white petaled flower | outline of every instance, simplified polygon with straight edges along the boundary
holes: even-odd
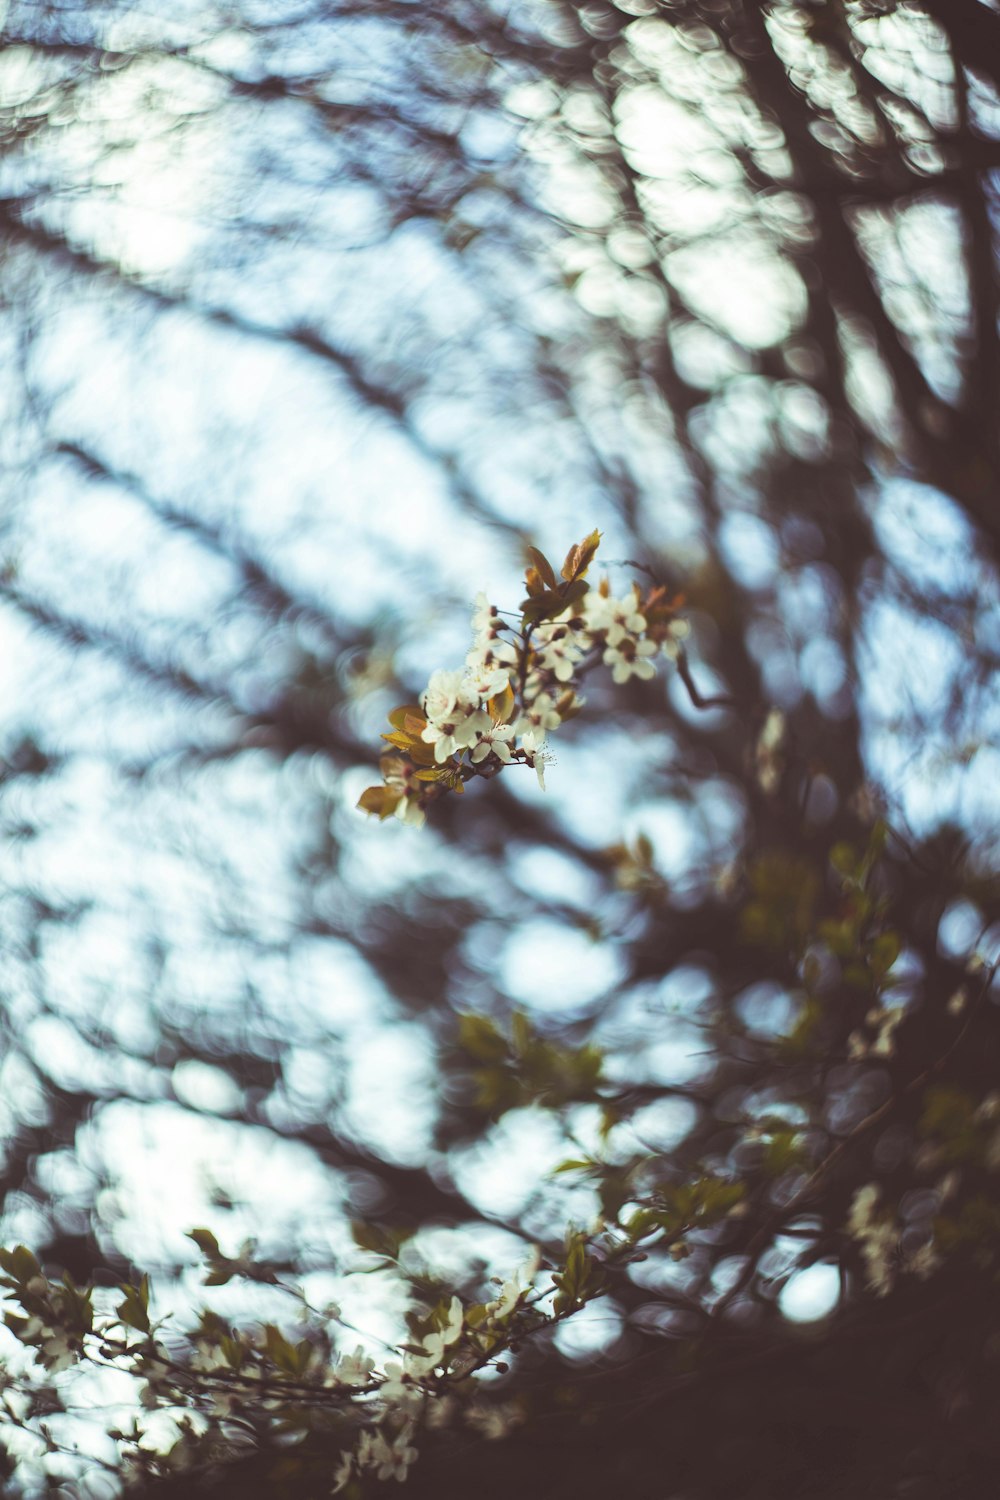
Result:
[[[857,1030],[853,1030],[847,1038],[847,1055],[850,1060],[861,1060],[869,1055],[869,1045],[863,1034]]]
[[[541,692],[530,703],[525,705],[524,711],[516,723],[516,733],[525,736],[533,732],[544,738],[545,733],[557,729],[562,722],[561,717],[556,710],[553,698],[547,693]]]
[[[509,642],[499,641],[474,648],[467,656],[468,679],[470,687],[479,699],[491,697],[505,690],[517,667],[517,653]]]
[[[871,1049],[871,1055],[886,1057],[894,1055],[895,1049],[894,1033],[904,1018],[905,1011],[902,1006],[871,1010],[866,1018],[868,1023],[875,1026],[877,1034]]]
[[[374,1461],[375,1433],[370,1429],[366,1428],[361,1431],[356,1450],[355,1459],[359,1470],[371,1467]]]
[[[353,1454],[348,1451],[343,1453],[339,1464],[333,1475],[334,1480],[331,1493],[335,1494],[345,1488],[352,1476],[354,1464]]]
[[[662,654],[675,661],[680,651],[681,643],[690,633],[690,625],[688,621],[683,619],[675,619],[670,623],[662,643]]]
[[[856,1190],[852,1200],[848,1221],[848,1228],[853,1235],[864,1233],[873,1221],[874,1209],[880,1198],[880,1190],[876,1183],[870,1183]]]
[[[394,1477],[400,1484],[406,1479],[408,1469],[419,1457],[417,1449],[410,1444],[413,1429],[411,1424],[406,1423],[390,1442],[381,1431],[376,1433],[370,1448],[369,1465],[376,1468],[378,1479],[383,1481]]]
[[[493,1322],[503,1319],[514,1310],[531,1286],[541,1264],[541,1256],[539,1248],[535,1247],[531,1257],[510,1279],[501,1283],[501,1289],[498,1297],[485,1308],[489,1316],[488,1321]]]
[[[379,1386],[378,1397],[387,1410],[406,1411],[418,1406],[422,1399],[422,1394],[411,1378],[413,1374],[409,1367],[394,1361],[388,1361],[384,1368],[385,1377]]]
[[[491,605],[485,592],[479,591],[475,597],[472,623],[474,634],[478,637],[502,628],[499,618],[499,614],[496,606]]]
[[[511,749],[510,742],[514,739],[515,731],[510,724],[494,723],[487,733],[483,734],[471,752],[471,760],[475,763],[480,763],[492,754],[505,764],[511,762]]]
[[[41,1340],[39,1350],[49,1373],[55,1374],[69,1368],[76,1363],[80,1352],[77,1342],[62,1330],[49,1330]]]
[[[139,1397],[140,1404],[146,1409],[153,1410],[158,1406],[162,1394],[170,1388],[171,1380],[171,1371],[165,1362],[155,1356],[141,1358],[136,1364],[135,1373],[145,1377],[145,1383]]]
[[[545,791],[545,782],[544,778],[546,765],[553,763],[554,757],[548,749],[544,735],[540,732],[528,730],[522,737],[521,746],[527,755],[529,764],[535,769],[540,788]]]
[[[211,1392],[211,1410],[214,1415],[224,1418],[228,1418],[241,1411],[241,1398],[238,1393],[220,1388]]]
[[[552,622],[538,628],[533,639],[538,665],[542,670],[552,673],[559,682],[568,682],[572,677],[576,666],[584,654],[582,646],[567,623]]]
[[[366,1354],[363,1346],[357,1345],[352,1355],[342,1355],[332,1372],[339,1383],[355,1387],[367,1384],[374,1367],[374,1360]]]
[[[623,635],[615,645],[609,645],[603,656],[604,664],[612,667],[612,679],[617,685],[625,684],[633,675],[645,680],[655,676],[655,668],[649,658],[656,655],[657,646],[650,640],[638,640],[631,636]]]
[[[475,1402],[465,1412],[465,1423],[487,1440],[492,1441],[501,1439],[509,1433],[512,1427],[522,1420],[522,1415],[518,1407],[510,1402]]]
[[[429,721],[433,724],[438,724],[452,717],[463,698],[463,692],[465,685],[465,673],[461,670],[450,671],[437,670],[432,675],[422,699],[423,707]]]
[[[424,1409],[424,1420],[428,1428],[435,1430],[440,1430],[450,1426],[459,1410],[459,1401],[452,1395],[429,1392],[430,1399]]]
[[[915,1275],[921,1280],[926,1279],[936,1271],[941,1265],[941,1258],[931,1240],[908,1257],[905,1269],[910,1273]]]
[[[647,629],[647,621],[638,608],[638,596],[634,590],[620,599],[610,598],[606,600],[604,615],[606,621],[607,645],[616,646],[628,635],[639,636]]]
[[[394,815],[404,823],[417,827],[422,826],[427,819],[419,801],[421,788],[414,782],[415,767],[401,758],[383,761],[383,779],[386,786],[399,791],[403,794],[397,802],[393,810]],[[332,1316],[339,1317],[339,1310]]]
[[[453,1296],[449,1309],[447,1321],[443,1329],[431,1331],[422,1341],[422,1347],[426,1358],[432,1361],[431,1369],[441,1363],[445,1356],[445,1351],[460,1339],[464,1328],[464,1311],[460,1300],[457,1296]]]
[[[435,761],[440,764],[457,752],[475,745],[480,736],[491,729],[492,721],[486,711],[469,703],[457,703],[453,709],[451,717],[439,722],[429,722],[422,732],[421,738],[425,742],[433,745]]]
[[[965,989],[961,987],[954,992],[947,1002],[947,1010],[949,1015],[956,1016],[961,1015],[967,1004],[967,995]]]
[[[584,597],[579,606],[579,612],[583,622],[584,630],[588,635],[595,636],[601,634],[607,629],[610,622],[610,607],[613,602],[608,595],[604,594],[598,589],[591,589]]]
[[[190,1359],[190,1368],[203,1373],[211,1373],[220,1369],[229,1368],[228,1363],[220,1344],[205,1340],[199,1340]]]
[[[422,827],[426,820],[426,814],[414,797],[410,796],[401,799],[396,805],[393,814],[405,824],[416,827]]]
[[[500,621],[496,607],[490,605],[484,593],[478,593],[476,600],[476,607],[473,616],[474,643],[466,659],[471,681],[480,698],[486,698],[504,690],[517,667],[518,659],[517,650],[511,641],[503,638],[504,624]]]
[[[876,1184],[870,1183],[857,1190],[852,1200],[847,1227],[852,1236],[859,1244],[866,1269],[867,1285],[880,1297],[891,1291],[895,1278],[895,1262],[899,1240],[898,1231],[890,1215],[875,1213],[880,1197],[880,1190]]]

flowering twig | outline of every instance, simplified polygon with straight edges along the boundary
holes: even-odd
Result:
[[[644,593],[636,583],[620,598],[613,597],[606,578],[594,589],[585,581],[601,540],[596,529],[569,551],[559,574],[541,551],[531,546],[518,625],[510,624],[482,592],[477,596],[473,620],[474,639],[463,669],[434,672],[419,704],[400,707],[390,714],[391,732],[383,736],[393,749],[381,758],[382,784],[366,789],[357,805],[366,812],[420,825],[431,802],[450,792],[461,792],[472,777],[490,777],[518,763],[533,767],[544,788],[544,767],[550,759],[548,736],[579,711],[584,701],[578,692],[582,677],[600,661],[611,669],[615,684],[654,677],[657,653],[676,659],[688,624],[677,616],[683,600],[655,584]]]

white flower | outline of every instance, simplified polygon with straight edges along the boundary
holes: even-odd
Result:
[[[489,1323],[501,1320],[514,1310],[531,1286],[540,1265],[540,1250],[535,1246],[532,1256],[509,1280],[502,1282],[500,1293],[497,1299],[487,1305],[486,1310],[489,1315]]]
[[[870,1183],[857,1190],[853,1197],[848,1219],[848,1230],[859,1243],[866,1268],[868,1286],[880,1297],[892,1290],[895,1277],[894,1261],[896,1256],[899,1236],[892,1218],[886,1214],[877,1215],[875,1210],[880,1198],[880,1190],[876,1184]]]
[[[381,1431],[372,1432],[367,1429],[361,1433],[356,1456],[359,1469],[376,1468],[378,1480],[394,1478],[401,1482],[405,1480],[408,1467],[418,1458],[418,1452],[409,1442],[413,1430],[411,1423],[406,1423],[390,1442]]]
[[[880,1197],[880,1188],[874,1183],[870,1183],[855,1191],[849,1212],[848,1227],[853,1235],[864,1233],[873,1221],[874,1209]]]
[[[525,705],[524,711],[518,720],[515,727],[518,734],[523,736],[537,731],[541,740],[547,732],[557,729],[562,721],[551,695],[541,692],[530,703]]]
[[[533,642],[539,666],[543,671],[551,672],[559,682],[567,682],[572,678],[574,670],[584,654],[581,645],[567,623],[551,622],[538,627],[533,638]]]
[[[611,619],[610,607],[614,603],[609,596],[596,589],[591,589],[584,597],[580,606],[580,611],[584,624],[585,631],[592,636],[600,635],[607,629]]]
[[[947,1010],[949,1015],[956,1016],[961,1015],[967,1004],[967,995],[964,988],[960,987],[952,994],[947,1003]]]
[[[867,1018],[869,1022],[874,1022],[877,1028],[877,1036],[871,1049],[872,1056],[888,1057],[894,1055],[895,1049],[894,1033],[905,1015],[903,1006],[887,1007],[882,1011],[871,1012]]]
[[[412,1427],[407,1423],[389,1444],[383,1439],[384,1451],[379,1455],[380,1463],[376,1476],[381,1480],[394,1478],[401,1483],[405,1481],[408,1469],[419,1456],[418,1451],[409,1441],[412,1434]]]
[[[415,798],[409,795],[401,799],[396,805],[393,814],[405,824],[417,827],[423,826],[426,820],[426,815]]]
[[[690,633],[690,625],[688,621],[683,619],[675,619],[669,625],[665,636],[662,642],[662,650],[664,655],[672,659],[676,659],[680,649],[680,644]]]
[[[492,722],[488,713],[480,708],[459,703],[452,709],[452,717],[441,722],[429,722],[420,736],[425,743],[433,744],[435,761],[440,764],[453,754],[475,745],[479,737],[491,729]]]
[[[613,667],[613,681],[619,685],[624,684],[633,675],[645,680],[651,679],[655,674],[655,669],[649,658],[656,654],[657,646],[650,640],[636,640],[633,636],[622,635],[616,644],[607,646],[603,658],[604,664]]]
[[[480,763],[491,753],[507,765],[511,760],[510,742],[514,739],[515,730],[510,724],[492,724],[490,730],[481,737],[471,753],[471,760],[475,763]]]
[[[450,1426],[459,1408],[459,1403],[454,1396],[446,1394],[429,1393],[432,1398],[425,1407],[424,1418],[427,1427],[433,1430],[440,1430]]]
[[[406,824],[418,827],[422,826],[426,819],[420,804],[421,785],[414,783],[415,768],[408,762],[400,758],[385,758],[382,763],[384,785],[402,793],[393,810],[394,815]],[[339,1308],[335,1314],[327,1316],[339,1317]]]
[[[518,1406],[510,1402],[474,1402],[465,1413],[466,1424],[478,1432],[488,1441],[499,1440],[506,1436],[513,1426],[523,1418]]]
[[[228,1362],[219,1344],[208,1340],[198,1340],[190,1360],[190,1368],[203,1373],[211,1373],[220,1369],[228,1368]]]
[[[464,1311],[460,1300],[457,1296],[453,1296],[444,1328],[433,1330],[423,1338],[420,1354],[407,1354],[405,1368],[407,1374],[418,1379],[436,1369],[445,1359],[447,1350],[461,1338],[464,1328]]]
[[[500,642],[495,645],[475,649],[468,654],[469,684],[478,699],[488,698],[504,691],[508,685],[517,663],[516,653],[510,643]]]
[[[335,1494],[344,1488],[350,1480],[353,1470],[353,1455],[349,1452],[343,1452],[340,1462],[334,1474],[334,1481],[331,1493]]]
[[[379,1398],[387,1410],[407,1410],[420,1403],[421,1393],[412,1380],[414,1373],[410,1367],[409,1360],[413,1357],[409,1357],[405,1366],[393,1361],[387,1362],[384,1367],[385,1377],[379,1386]]]
[[[473,631],[478,638],[500,627],[497,607],[491,605],[485,592],[479,591],[475,597],[472,621]]]
[[[42,1339],[39,1348],[49,1373],[57,1373],[70,1367],[77,1362],[79,1351],[78,1345],[71,1337],[61,1330],[49,1331]]]
[[[423,707],[429,721],[434,724],[439,724],[453,715],[462,699],[465,685],[465,675],[462,670],[452,671],[437,670],[433,673],[423,697]]]
[[[460,1300],[457,1296],[453,1296],[449,1309],[447,1321],[443,1329],[431,1331],[422,1341],[422,1348],[427,1359],[431,1361],[430,1368],[434,1368],[443,1361],[447,1349],[461,1338],[464,1326],[464,1311]]]
[[[869,1048],[866,1039],[860,1031],[854,1030],[849,1035],[847,1041],[847,1055],[850,1060],[860,1060],[868,1056]]]
[[[524,735],[521,742],[522,748],[528,756],[528,763],[535,769],[541,789],[545,791],[544,773],[546,765],[552,763],[554,758],[547,748],[547,744],[544,736],[541,732],[529,730]]]
[[[941,1259],[932,1241],[929,1241],[908,1257],[906,1264],[906,1270],[920,1279],[927,1279],[941,1265]]]
[[[512,642],[502,637],[503,625],[494,606],[490,605],[484,593],[479,593],[476,598],[476,608],[473,615],[474,644],[466,658],[471,686],[481,699],[504,691],[517,667],[518,653]]]
[[[646,618],[637,609],[637,596],[632,593],[621,599],[608,599],[607,604],[606,616],[609,622],[606,627],[608,646],[616,646],[628,635],[638,636],[644,632],[647,626]]]
[[[647,621],[638,608],[639,598],[637,590],[633,589],[621,599],[616,599],[597,590],[591,590],[584,598],[582,605],[582,614],[587,632],[593,635],[606,635],[606,644],[615,645],[627,634],[638,635],[647,629]]]
[[[374,1360],[366,1354],[363,1346],[357,1345],[352,1355],[342,1355],[334,1369],[333,1373],[338,1383],[354,1387],[366,1385],[374,1368]]]

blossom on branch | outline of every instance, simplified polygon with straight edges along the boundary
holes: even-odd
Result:
[[[472,618],[473,644],[462,669],[434,671],[418,705],[397,709],[389,716],[393,732],[383,736],[401,754],[382,758],[383,785],[365,790],[358,807],[383,819],[391,815],[418,826],[431,802],[450,791],[461,792],[466,781],[521,765],[534,769],[543,790],[545,767],[553,761],[546,738],[584,706],[579,690],[582,676],[600,663],[611,668],[614,684],[654,677],[658,651],[671,655],[687,626],[677,618],[681,596],[669,598],[664,587],[655,585],[644,596],[636,583],[621,597],[613,596],[606,578],[594,589],[585,580],[601,540],[596,530],[569,550],[559,574],[540,550],[530,546],[520,627],[508,625],[483,591],[477,594]]]

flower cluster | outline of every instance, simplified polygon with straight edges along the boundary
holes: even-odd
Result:
[[[606,578],[594,589],[585,580],[600,543],[597,530],[569,551],[559,575],[539,549],[531,548],[519,623],[508,623],[482,592],[477,596],[473,616],[473,643],[462,669],[434,671],[419,704],[402,706],[390,714],[391,732],[382,736],[392,748],[381,760],[382,785],[366,789],[358,804],[363,811],[420,825],[430,802],[450,791],[460,792],[473,776],[489,777],[517,763],[533,767],[543,788],[545,766],[551,759],[547,737],[578,712],[584,702],[578,691],[583,674],[600,663],[610,668],[615,684],[654,677],[657,653],[675,657],[688,625],[676,615],[683,599],[670,596],[661,585],[643,591],[634,583],[621,598],[613,596]]]
[[[885,1296],[892,1290],[898,1273],[908,1273],[924,1279],[933,1273],[941,1263],[931,1232],[922,1233],[919,1244],[906,1244],[906,1238],[891,1209],[880,1207],[881,1190],[876,1183],[868,1183],[856,1191],[852,1200],[847,1225],[848,1232],[859,1245],[866,1272],[866,1284],[878,1296]]]
[[[294,1342],[275,1324],[239,1330],[205,1307],[196,1328],[167,1345],[149,1314],[149,1284],[125,1285],[115,1310],[91,1288],[52,1282],[24,1246],[0,1251],[0,1292],[21,1311],[5,1310],[3,1322],[51,1378],[83,1362],[130,1373],[137,1381],[137,1418],[130,1432],[116,1434],[123,1444],[122,1469],[138,1486],[178,1471],[207,1473],[247,1452],[249,1420],[258,1428],[271,1421],[280,1432],[294,1406],[299,1426],[326,1441],[332,1412],[337,1414],[329,1492],[368,1493],[368,1482],[404,1481],[417,1459],[421,1428],[449,1426],[457,1420],[491,1441],[502,1437],[524,1417],[519,1402],[490,1399],[473,1376],[508,1352],[514,1342],[566,1318],[573,1309],[542,1305],[534,1284],[540,1268],[539,1252],[487,1302],[468,1306],[456,1295],[410,1314],[411,1340],[380,1368],[360,1344],[351,1353],[339,1347],[332,1326],[340,1322],[339,1308],[313,1309],[302,1298],[297,1320],[306,1336]],[[206,1286],[235,1278],[254,1279],[248,1250],[237,1257],[224,1256],[210,1230],[191,1231],[207,1263]],[[145,1426],[145,1412],[170,1417],[175,1435],[167,1444]]]

